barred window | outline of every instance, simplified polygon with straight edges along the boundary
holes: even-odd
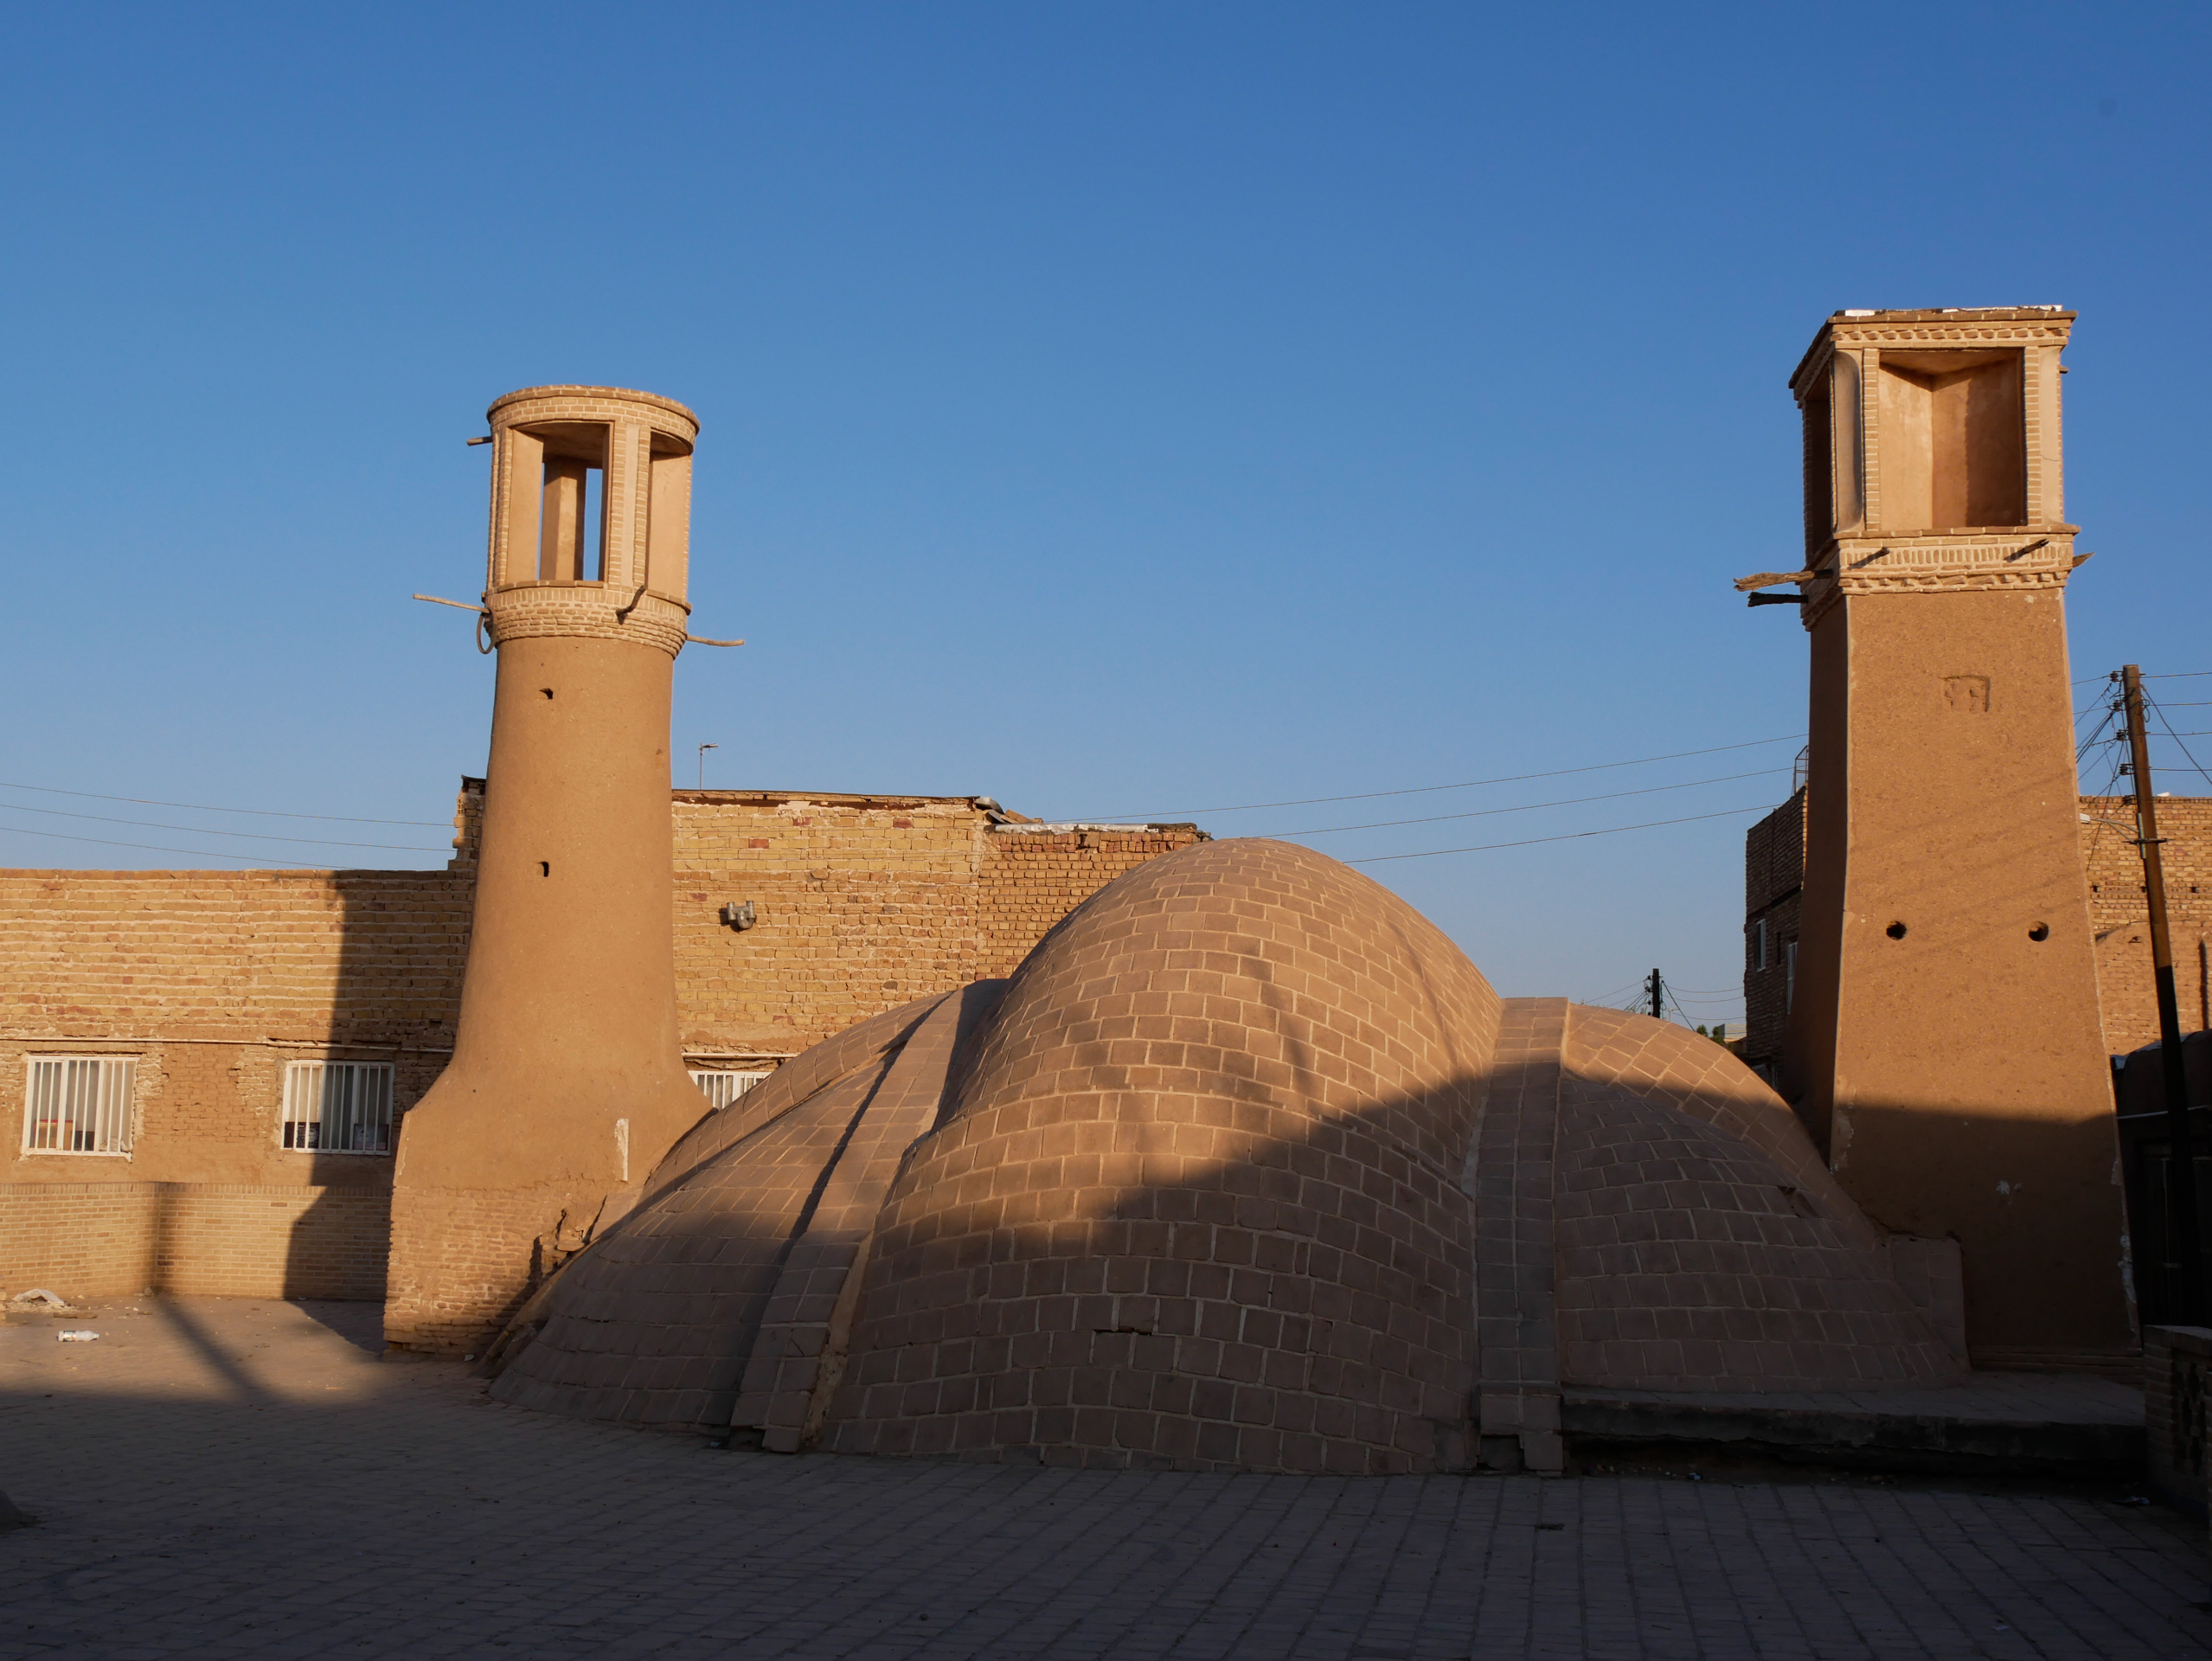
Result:
[[[692,1081],[707,1097],[713,1108],[718,1111],[725,1108],[769,1075],[766,1071],[740,1071],[696,1068],[689,1071]]]
[[[29,1055],[23,1146],[24,1151],[127,1156],[131,1151],[136,1056]]]
[[[388,1156],[392,1150],[392,1114],[394,1070],[392,1064],[310,1061],[287,1063],[284,1079],[282,1146],[293,1150]]]

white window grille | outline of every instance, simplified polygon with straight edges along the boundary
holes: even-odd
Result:
[[[288,1150],[388,1156],[392,1150],[393,1064],[309,1061],[287,1063],[284,1079],[282,1145]]]
[[[691,1081],[706,1095],[713,1108],[718,1111],[725,1108],[769,1075],[766,1071],[740,1071],[695,1068],[690,1070]]]
[[[31,1055],[27,1058],[27,1069],[24,1151],[127,1156],[131,1151],[136,1056]]]

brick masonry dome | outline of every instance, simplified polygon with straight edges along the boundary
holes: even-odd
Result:
[[[1106,887],[1047,934],[1011,977],[885,1014],[823,1044],[676,1145],[640,1202],[532,1299],[491,1357],[503,1401],[632,1423],[728,1426],[772,1447],[1119,1465],[1357,1472],[1468,1469],[1488,1439],[1489,1402],[1551,1391],[1566,1378],[1606,1386],[1728,1389],[1942,1382],[1958,1368],[1895,1280],[1874,1231],[1835,1186],[1785,1106],[1724,1049],[1662,1023],[1546,1000],[1503,1000],[1442,933],[1380,885],[1310,850],[1246,839],[1196,845],[1150,862]]]

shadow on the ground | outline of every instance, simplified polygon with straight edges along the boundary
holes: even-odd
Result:
[[[287,1299],[289,1303],[320,1325],[340,1337],[349,1344],[370,1355],[381,1356],[386,1347],[382,1327],[384,1305],[380,1302],[368,1302],[310,1299]]]

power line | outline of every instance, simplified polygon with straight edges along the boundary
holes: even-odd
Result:
[[[2163,709],[2145,695],[2145,700],[2158,715],[2162,726],[2166,728],[2168,735],[2173,737],[2192,768],[2212,783],[2212,773],[2207,773],[2203,766],[2198,763],[2185,744],[2180,744],[2181,734],[2175,734]]]
[[[1749,813],[1766,813],[1775,811],[1769,806],[1754,806],[1631,825],[1537,837],[1491,844],[1385,856],[1369,856],[1341,862],[1349,864],[1380,863],[1523,846],[1566,840],[1590,837]]]
[[[312,863],[252,854],[183,849],[70,835],[55,832],[31,830],[12,826],[0,826],[0,831],[105,845],[185,854],[200,858],[216,857],[305,869],[325,869]]]
[[[46,810],[10,803],[0,803],[0,811],[20,811],[146,828],[171,829],[193,834],[217,835],[234,839],[276,840],[311,845],[375,849],[436,854],[443,850],[398,844],[375,844],[282,836],[273,833],[233,832],[216,829],[69,812],[62,810]],[[43,834],[28,830],[25,834]]]
[[[157,805],[203,811],[353,823],[406,825],[442,829],[449,828],[449,822],[405,821],[320,815],[213,806],[144,798],[137,798],[0,781],[0,789],[22,790],[136,805]]]
[[[1800,733],[1764,740],[1614,762],[1436,786],[1202,809],[1160,810],[1078,816],[1101,822],[1165,818],[1178,815],[1196,815],[1316,805],[1460,789],[1580,773],[1726,752],[1803,739],[1806,734]]]
[[[1785,769],[1766,769],[1697,781],[1536,804],[1477,811],[1464,813],[1297,831],[1268,831],[1268,837],[1305,837],[1456,820],[1541,810],[1564,805],[1585,804],[1695,787],[1753,778],[1773,776]]]

